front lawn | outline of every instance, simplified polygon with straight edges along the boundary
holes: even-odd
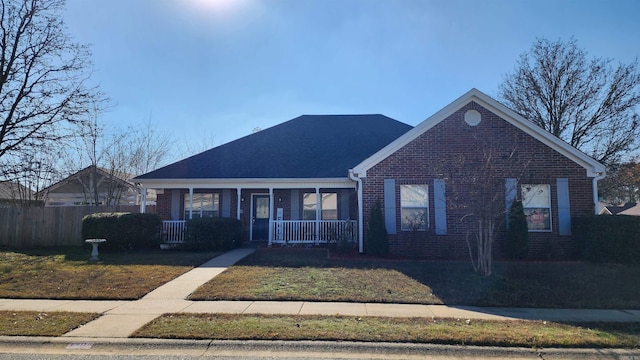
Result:
[[[229,339],[248,340],[308,340],[431,343],[465,345],[525,347],[578,347],[613,348],[640,348],[640,323],[563,324],[539,321],[468,321],[464,319],[438,319],[414,318],[324,316],[244,315],[214,314],[167,314],[155,320],[136,332],[133,336],[148,338],[208,339],[225,340]]]
[[[214,257],[220,253],[210,252],[191,252],[154,250],[127,252],[100,252],[100,262],[89,261],[91,250],[87,247],[38,250],[0,250],[0,298],[66,299],[108,299],[121,300],[138,299],[156,288]]]
[[[325,249],[259,249],[254,253],[198,289],[190,298],[194,300],[283,300],[381,302],[514,307],[589,308],[613,308],[640,309],[640,287],[636,286],[640,273],[640,266],[618,265],[599,265],[583,263],[513,262],[499,262],[494,265],[494,275],[489,278],[483,278],[474,273],[469,262],[437,262],[402,260],[382,260],[363,257],[351,259],[329,259]]]

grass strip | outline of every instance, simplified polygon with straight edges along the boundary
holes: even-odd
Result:
[[[101,315],[94,313],[53,312],[14,311],[0,311],[0,335],[9,336],[60,336],[70,331],[99,317]]]
[[[325,316],[239,315],[232,314],[166,314],[137,331],[133,336],[148,338],[236,340],[308,340],[429,343],[465,345],[523,347],[604,348],[640,348],[640,323],[596,323],[566,324],[537,321],[488,321],[453,319]]]

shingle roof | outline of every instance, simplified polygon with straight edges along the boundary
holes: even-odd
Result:
[[[411,126],[385,116],[377,115],[303,115],[283,123],[214,148],[135,178],[140,179],[238,178],[323,178],[346,177],[350,169],[412,128]]]

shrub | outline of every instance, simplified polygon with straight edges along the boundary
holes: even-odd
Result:
[[[372,255],[383,256],[389,254],[389,247],[388,234],[385,225],[381,205],[381,201],[378,199],[372,208],[368,224],[368,229],[366,238],[367,248],[367,253]]]
[[[528,228],[525,214],[524,214],[522,202],[515,199],[511,206],[509,214],[509,219],[507,231],[507,240],[506,245],[508,257],[512,259],[522,259],[526,257],[528,253],[529,247]]]
[[[105,250],[121,250],[154,248],[158,248],[161,241],[161,236],[162,220],[158,215],[154,214],[124,213],[96,213],[85,216],[82,221],[82,235],[83,239],[94,238],[103,238],[108,240],[99,247]]]
[[[240,245],[242,233],[242,224],[240,220],[229,218],[199,218],[195,219],[187,220],[186,227],[186,233],[184,247],[188,249],[197,250],[226,250],[234,248]]]
[[[594,215],[582,217],[572,219],[572,233],[580,257],[587,261],[597,263],[609,263],[640,264],[640,217],[620,215]]]

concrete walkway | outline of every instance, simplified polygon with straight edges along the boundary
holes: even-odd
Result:
[[[549,309],[527,308],[488,308],[464,306],[397,304],[278,301],[191,301],[185,299],[196,289],[254,251],[250,248],[242,248],[225,253],[165,284],[136,301],[47,300],[0,299],[0,310],[49,312],[57,311],[101,313],[101,317],[64,335],[68,338],[126,338],[144,325],[165,313],[213,313],[258,314],[320,315],[377,316],[505,320],[523,319],[528,320],[569,321],[595,321],[640,322],[640,310]]]

